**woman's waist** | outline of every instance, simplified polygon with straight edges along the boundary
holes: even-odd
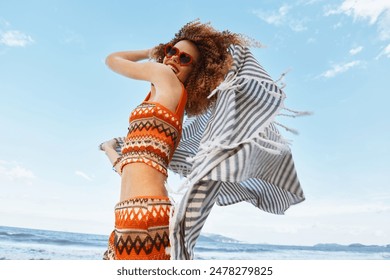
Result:
[[[138,191],[142,190],[149,191],[153,191],[164,193],[166,192],[165,185],[167,178],[168,177],[154,168],[144,163],[132,163],[124,166],[122,172],[122,186],[124,185],[128,188],[130,188]]]

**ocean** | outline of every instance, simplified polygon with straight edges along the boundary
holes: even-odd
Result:
[[[199,239],[195,249],[195,259],[204,260],[204,259],[211,260],[390,260],[390,245],[385,246],[354,244],[347,245],[331,244],[320,244],[313,246],[301,246],[281,245],[259,244],[250,244],[237,241],[220,235],[210,234],[202,234]],[[106,248],[108,236],[102,235],[75,233],[0,226],[0,260],[100,260]]]

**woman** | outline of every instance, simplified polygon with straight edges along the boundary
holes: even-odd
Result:
[[[109,246],[104,259],[169,259],[169,219],[171,206],[165,187],[167,176],[167,167],[180,140],[184,113],[188,115],[196,115],[202,113],[215,101],[206,97],[216,88],[223,79],[231,64],[232,60],[227,47],[236,44],[247,44],[240,35],[226,31],[220,32],[208,25],[195,21],[185,25],[168,44],[161,44],[154,48],[145,50],[117,52],[107,56],[106,64],[114,71],[129,78],[151,82],[151,89],[144,102],[138,106],[131,114],[128,134],[119,157],[115,149],[118,143],[114,140],[103,143],[100,147],[107,154],[115,169],[121,176],[121,186],[120,201],[115,208],[115,228],[110,237]],[[146,59],[153,59],[156,61],[140,62]]]

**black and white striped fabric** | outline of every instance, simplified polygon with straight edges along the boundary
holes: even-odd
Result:
[[[187,190],[182,200],[175,207],[170,227],[171,259],[193,259],[194,255],[193,250],[202,228],[214,204],[229,205],[244,201],[250,202],[261,210],[276,214],[282,214],[290,206],[304,200],[304,195],[299,182],[289,146],[279,133],[273,121],[284,107],[285,94],[255,59],[249,49],[241,46],[235,46],[230,49],[234,60],[233,66],[222,83],[212,94],[218,94],[215,106],[202,115],[186,119],[184,125],[182,138],[169,167],[173,171],[186,177],[185,186]]]

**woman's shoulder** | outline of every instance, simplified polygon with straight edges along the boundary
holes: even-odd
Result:
[[[164,64],[158,63],[154,63],[156,64],[152,67],[155,67],[154,72],[154,74],[152,78],[153,79],[152,83],[157,87],[167,87],[173,89],[179,89],[180,92],[182,88],[182,84],[181,82],[172,70],[171,68]]]

